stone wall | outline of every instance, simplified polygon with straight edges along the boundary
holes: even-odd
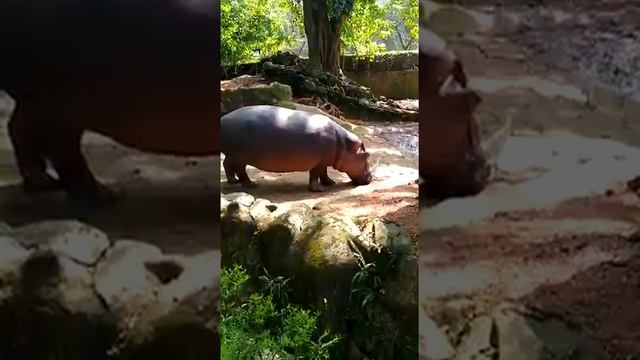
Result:
[[[125,239],[113,241],[99,230],[76,221],[46,221],[15,228],[0,223],[0,346],[0,359],[17,359],[114,360],[173,359],[194,360],[219,358],[219,274],[220,258],[218,252],[210,252],[191,257],[167,255],[157,248],[148,244]]]
[[[375,96],[383,96],[390,99],[397,99],[418,98],[418,51],[407,51],[405,52],[393,52],[377,55],[371,58],[366,58],[351,56],[342,56],[340,62],[344,74],[361,85],[369,87]],[[222,67],[223,80],[228,80],[243,75],[255,75],[259,73],[262,63],[254,63]],[[305,62],[306,58],[300,61]]]
[[[345,71],[345,75],[363,86],[369,87],[374,95],[379,96],[383,96],[387,98],[400,100],[405,99],[417,99],[419,96],[419,82],[418,69],[414,70],[405,70],[385,72],[368,72],[362,73]]]
[[[371,58],[361,58],[353,56],[343,56],[341,59],[343,72],[347,76],[361,85],[369,87],[374,95],[381,96],[392,99],[417,99],[419,96],[419,84],[418,51],[408,51],[406,52],[396,52],[381,54]]]

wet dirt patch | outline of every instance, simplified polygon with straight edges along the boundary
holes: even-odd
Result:
[[[548,66],[552,66],[557,69],[568,71],[578,78],[586,86],[602,85],[624,96],[629,96],[637,101],[640,101],[640,81],[636,76],[640,71],[640,26],[636,23],[621,23],[618,17],[599,19],[590,24],[578,24],[567,26],[546,27],[541,29],[534,29],[512,36],[511,39],[522,44],[527,48],[528,55]]]
[[[540,319],[554,319],[604,346],[608,359],[636,358],[640,352],[640,337],[637,330],[637,268],[640,251],[637,240],[640,227],[640,198],[628,188],[629,181],[640,175],[640,127],[636,116],[638,105],[633,98],[638,96],[638,22],[634,21],[632,3],[606,1],[597,3],[579,2],[569,11],[555,2],[517,9],[517,4],[504,3],[504,10],[530,14],[517,31],[493,34],[478,32],[451,39],[451,45],[467,68],[471,86],[479,90],[484,100],[479,109],[480,115],[498,114],[512,118],[512,130],[497,158],[498,170],[492,184],[477,196],[431,203],[420,210],[423,231],[420,238],[421,304],[462,299],[481,308],[476,316],[490,316],[498,304],[509,302],[522,307]],[[477,2],[467,7],[485,14],[498,14],[496,9]],[[457,354],[464,353],[463,343],[451,342]],[[553,19],[558,8],[571,16]],[[439,329],[446,333],[451,329],[438,322]],[[533,352],[524,354],[522,358],[536,358]],[[470,320],[461,321],[472,327],[478,325]],[[600,87],[610,92],[601,95]]]
[[[573,326],[581,329],[604,344],[605,349],[610,359],[620,359],[629,358],[630,354],[640,355],[640,331],[637,325],[640,321],[640,279],[637,275],[640,270],[640,254],[639,249],[635,248],[633,257],[625,262],[609,262],[594,267],[577,274],[567,281],[562,283],[541,287],[521,300],[544,317],[553,317],[565,319]]]

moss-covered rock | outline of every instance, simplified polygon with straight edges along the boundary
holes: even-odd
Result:
[[[226,195],[221,198],[221,242],[222,264],[226,266],[233,263],[239,263],[251,268],[259,262],[259,258],[257,245],[254,241],[254,236],[257,229],[257,225],[251,214],[250,208],[256,200],[250,195],[242,193],[235,193]]]
[[[264,266],[272,273],[292,277],[296,276],[296,271],[298,267],[296,263],[298,254],[296,244],[299,240],[302,232],[310,226],[312,210],[307,205],[301,204],[295,204],[286,206],[279,205],[273,212],[268,222],[264,217],[256,234],[256,243],[258,248],[260,263]]]
[[[281,101],[292,101],[292,91],[290,86],[276,82],[271,82],[257,76],[244,75],[221,83],[221,116],[244,106],[255,105],[274,105]]]
[[[320,212],[313,217],[309,227],[305,230],[296,245],[298,272],[297,292],[312,304],[325,304],[322,320],[326,327],[334,331],[339,330],[342,326],[342,321],[349,305],[352,278],[357,270],[356,260],[350,245],[359,235],[360,231],[350,219],[324,212]]]
[[[275,204],[263,199],[254,199],[247,211],[238,203],[238,199],[253,199],[236,193],[232,196],[224,195],[222,226],[223,237],[223,243],[247,237],[249,232],[233,235],[233,231],[244,232],[243,226],[237,227],[238,214],[247,212],[246,221],[256,225],[254,234],[249,242],[257,249],[258,263],[248,263],[245,256],[235,256],[237,263],[261,273],[263,265],[272,276],[284,276],[292,279],[290,285],[294,291],[296,299],[317,310],[321,313],[320,323],[323,328],[342,333],[349,326],[348,336],[354,336],[355,346],[365,353],[376,353],[382,359],[398,358],[400,352],[412,351],[410,344],[417,344],[417,259],[415,246],[408,235],[396,224],[375,220],[358,225],[352,219],[323,210],[315,210],[304,204]],[[370,309],[376,317],[368,319],[359,315],[369,310],[360,309],[361,301],[353,297],[353,278],[361,269],[358,259],[360,255],[363,262],[375,264],[382,284]],[[376,322],[375,332],[379,333],[398,334],[388,342],[379,341],[368,335],[367,329],[374,325],[370,322]],[[244,243],[233,246],[234,252],[250,253],[254,251]]]
[[[322,73],[307,70],[304,66],[296,65],[291,66],[275,63],[265,62],[262,67],[262,73],[264,77],[290,86],[295,97],[311,97],[318,96],[334,104],[350,116],[364,120],[397,121],[417,121],[419,112],[399,107],[393,100],[379,99],[372,93],[370,89],[346,77],[342,77],[328,73]]]
[[[362,233],[359,240],[368,247],[383,248],[387,249],[391,253],[397,255],[416,255],[416,248],[407,232],[403,230],[400,226],[394,223],[383,221],[379,219],[374,219],[364,225]]]

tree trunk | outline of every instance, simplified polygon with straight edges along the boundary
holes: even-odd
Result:
[[[327,15],[326,9],[324,5],[319,5],[317,0],[303,0],[303,9],[305,32],[307,37],[309,56],[309,68],[319,70],[336,74],[340,74],[340,66],[339,62],[340,48],[340,37],[342,26],[346,16],[342,16],[334,21],[330,21]]]

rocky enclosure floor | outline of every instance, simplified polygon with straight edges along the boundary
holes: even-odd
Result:
[[[0,103],[0,220],[15,226],[37,221],[56,219],[77,219],[97,227],[113,238],[128,238],[156,245],[166,252],[192,254],[219,248],[220,240],[218,210],[219,174],[216,168],[219,158],[185,158],[153,155],[127,148],[96,134],[87,133],[83,140],[83,148],[90,167],[98,177],[112,187],[119,194],[119,201],[115,206],[100,212],[87,215],[77,214],[69,209],[62,192],[28,197],[19,190],[20,181],[6,125],[13,104],[7,97],[1,97]]]
[[[634,56],[625,57],[624,49],[632,49],[640,43],[636,40],[607,39],[611,29],[628,26],[595,24],[588,33],[565,31],[533,21],[528,26],[531,32],[512,33],[484,28],[450,41],[469,71],[472,86],[481,91],[485,100],[479,111],[511,116],[513,129],[497,159],[499,170],[494,183],[477,196],[450,200],[420,210],[423,231],[420,240],[421,344],[423,359],[634,359],[640,357],[640,293],[638,233],[640,229],[640,199],[634,186],[626,183],[640,174],[640,133],[636,116],[638,105],[629,94],[637,77]],[[496,10],[479,4],[461,9],[488,23]],[[571,17],[596,16],[598,8],[584,7],[580,11],[572,8]],[[532,38],[546,46],[543,56],[533,56]],[[594,48],[592,52],[574,51],[586,41]],[[566,59],[581,55],[574,65],[566,67]],[[581,81],[596,75],[595,87]],[[555,2],[546,2],[548,13],[554,13]],[[598,58],[608,52],[614,57],[609,60]],[[625,83],[620,71],[630,72]],[[589,64],[582,73],[578,63]],[[613,74],[613,65],[623,68]]]

